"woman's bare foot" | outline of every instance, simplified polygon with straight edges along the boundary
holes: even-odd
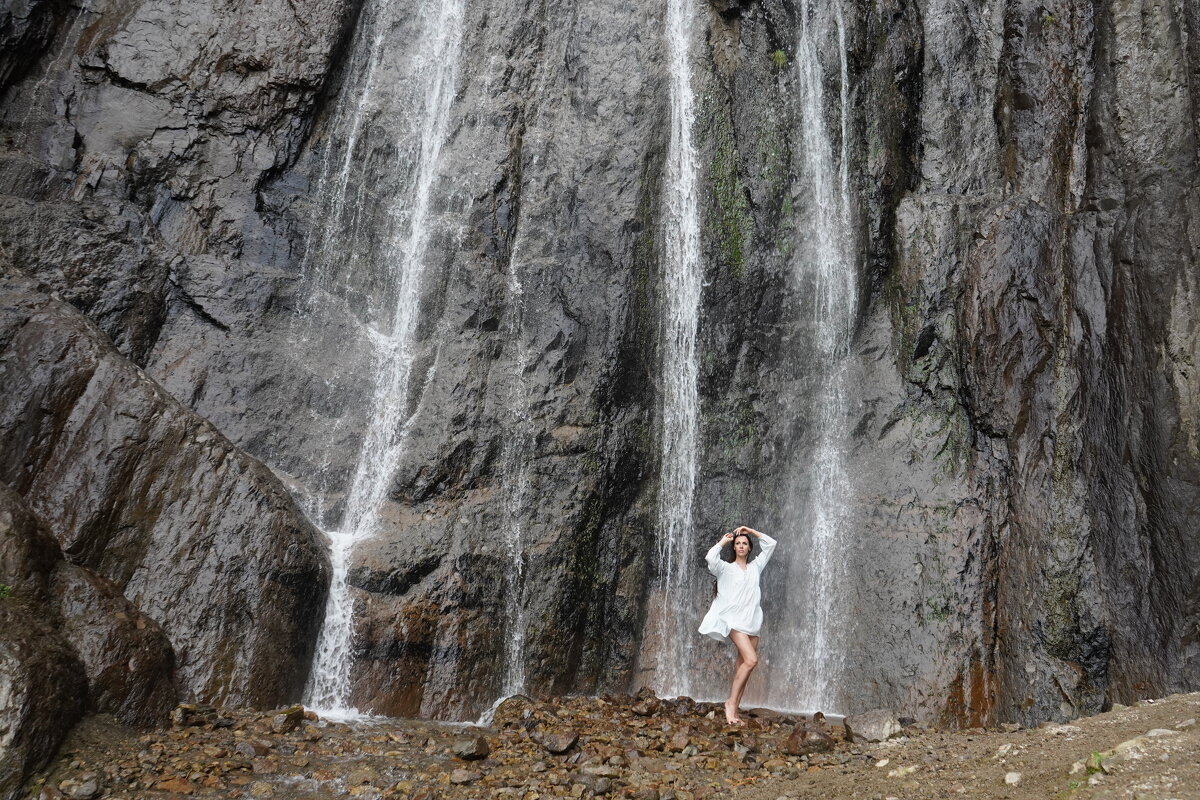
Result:
[[[731,699],[726,701],[724,705],[727,724],[734,725],[743,724],[738,716],[737,711],[738,711],[736,702]]]

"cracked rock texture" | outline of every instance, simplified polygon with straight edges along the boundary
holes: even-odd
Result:
[[[56,568],[51,584],[73,646],[77,648],[92,681],[91,704],[135,723],[160,717],[176,696],[175,690],[110,669],[110,664],[170,673],[172,653],[146,639],[161,626],[173,650],[182,696],[270,706],[299,696],[306,677],[315,634],[320,623],[328,567],[319,536],[266,468],[234,447],[208,423],[186,409],[115,350],[108,338],[77,310],[34,289],[27,278],[0,276],[0,376],[6,389],[0,397],[0,445],[6,455],[0,477],[50,529],[69,564],[91,569]]]
[[[831,588],[847,619],[839,629],[835,711],[884,707],[953,724],[1074,717],[1116,702],[1200,686],[1200,378],[1197,374],[1197,10],[1194,2],[845,2],[848,144],[860,302],[848,372],[844,576]],[[30,414],[53,395],[79,398],[4,432],[3,477],[49,525],[69,558],[110,578],[171,637],[185,691],[261,703],[299,692],[326,580],[317,536],[282,493],[281,480],[324,527],[337,528],[372,394],[371,299],[389,280],[379,257],[314,280],[314,238],[330,237],[330,161],[351,151],[348,193],[363,224],[335,231],[333,249],[382,253],[390,194],[405,184],[405,115],[380,99],[405,80],[417,25],[377,2],[98,0],[79,6],[20,4],[0,34],[40,55],[24,72],[1,64],[0,245],[27,282],[6,283],[6,325],[4,406]],[[375,537],[355,552],[349,577],[359,609],[352,701],[378,712],[473,717],[501,691],[512,619],[509,542],[518,529],[526,560],[524,662],[530,692],[594,691],[642,683],[652,662],[641,630],[652,607],[661,416],[662,180],[670,125],[662,2],[484,0],[467,3],[449,127],[437,170],[404,445]],[[825,366],[811,361],[811,286],[795,280],[813,200],[802,171],[804,117],[795,99],[799,3],[778,0],[699,2],[693,47],[705,279],[700,332],[701,460],[696,502],[696,568],[708,540],[738,521],[777,532],[782,544],[764,588],[772,626],[796,624],[788,586],[805,568],[805,534],[784,511],[806,503],[803,476],[820,433],[809,416]],[[277,595],[254,620],[233,613],[250,564]],[[719,685],[728,653],[698,647],[697,685]],[[171,479],[151,508],[124,487],[140,474]],[[215,556],[183,574],[170,556],[201,541]],[[153,476],[113,436],[153,440]],[[371,73],[378,87],[355,128],[344,123]],[[829,104],[838,98],[837,53],[822,52]],[[765,639],[760,681],[789,668]],[[384,57],[368,57],[366,32],[383,31]]]

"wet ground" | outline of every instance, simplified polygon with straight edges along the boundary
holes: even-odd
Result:
[[[36,780],[30,796],[46,798],[391,798],[469,800],[488,798],[620,797],[653,800],[820,798],[960,798],[1137,798],[1144,800],[1200,798],[1200,697],[1199,693],[1166,698],[1072,722],[1030,730],[939,732],[910,728],[885,743],[846,742],[842,725],[762,710],[746,714],[747,727],[729,727],[714,705],[640,697],[571,698],[534,702],[515,697],[500,707],[490,728],[406,720],[374,720],[345,724],[321,720],[299,708],[268,713],[186,706],[176,709],[171,728],[148,733],[135,732],[104,717],[91,717],[77,728],[51,767]]]

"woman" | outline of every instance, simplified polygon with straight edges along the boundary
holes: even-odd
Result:
[[[729,698],[725,703],[725,716],[729,724],[744,724],[737,713],[746,684],[758,661],[758,634],[762,624],[759,579],[777,544],[770,536],[740,525],[733,533],[726,533],[706,554],[708,569],[717,579],[717,593],[698,631],[722,642],[727,636],[736,646],[738,655]],[[751,536],[757,537],[761,545],[761,552],[751,561],[749,557],[753,547]],[[733,563],[721,559],[722,548],[732,543]]]

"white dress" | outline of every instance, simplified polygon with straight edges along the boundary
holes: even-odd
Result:
[[[760,605],[761,595],[759,585],[760,577],[778,542],[763,533],[758,539],[762,550],[747,566],[744,570],[735,563],[725,562],[720,557],[721,544],[714,545],[705,556],[709,571],[717,578],[717,594],[699,628],[700,633],[721,641],[727,638],[731,629],[755,636],[759,634],[763,617]]]

